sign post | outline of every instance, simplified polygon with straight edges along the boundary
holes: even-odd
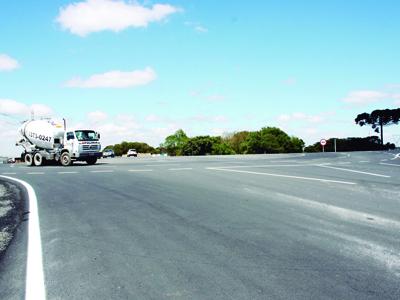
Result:
[[[323,153],[324,151],[325,153],[324,148],[327,143],[328,142],[324,139],[321,139],[320,143],[322,147],[323,151]]]

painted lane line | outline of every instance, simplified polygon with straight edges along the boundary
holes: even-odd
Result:
[[[316,181],[327,183],[334,183],[350,185],[356,185],[356,183],[352,182],[333,180],[319,178],[307,177],[298,176],[286,175],[270,173],[255,172],[251,171],[236,170],[228,169],[210,168],[206,168],[206,169],[218,171],[234,172],[239,173],[243,173],[250,174],[267,176],[276,177],[286,178],[303,180]]]
[[[115,171],[113,170],[94,170],[89,172],[93,173],[112,173]]]
[[[43,175],[46,173],[42,172],[28,172],[25,174],[32,175]]]
[[[189,170],[193,170],[193,168],[171,168],[167,170],[174,171],[178,171]]]
[[[156,167],[171,166],[177,166],[182,164],[179,163],[167,163],[163,164],[147,164],[143,166],[150,167]]]
[[[42,250],[40,228],[37,200],[35,192],[31,185],[24,181],[10,177],[4,176],[0,176],[9,180],[14,181],[24,186],[28,194],[29,200],[29,210],[28,233],[28,248],[26,268],[26,273],[25,300],[46,299],[45,284],[43,267]]]
[[[391,176],[379,174],[367,172],[360,171],[356,170],[341,168],[335,167],[324,165],[317,165],[320,167],[332,169],[348,172],[357,173],[367,175],[379,177],[390,178]]]
[[[388,161],[388,159],[383,159],[380,161],[384,162]]]
[[[16,175],[17,173],[8,172],[4,172],[4,173],[1,174],[3,175]]]
[[[219,166],[214,168],[223,169],[228,169],[245,168],[262,168],[281,167],[311,167],[316,165],[314,164],[302,164],[304,165],[296,164],[279,164],[275,165],[250,165],[232,166]]]
[[[132,170],[128,170],[128,172],[151,172],[154,170],[150,169],[130,169]]]
[[[59,172],[56,173],[60,174],[76,174],[79,172],[73,171],[63,171]]]
[[[400,164],[385,163],[380,163],[380,165],[384,165],[395,166],[400,167]]]
[[[359,161],[359,163],[370,163],[370,161]]]

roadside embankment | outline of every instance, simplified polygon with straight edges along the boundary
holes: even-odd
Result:
[[[24,206],[24,201],[20,191],[16,186],[6,181],[0,180],[0,260],[4,253],[13,238],[16,229],[21,222],[23,218]]]

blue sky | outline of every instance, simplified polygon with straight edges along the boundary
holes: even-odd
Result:
[[[308,145],[324,137],[369,136],[371,129],[357,127],[353,121],[357,114],[379,108],[400,107],[400,42],[398,38],[400,26],[400,3],[396,1],[210,1],[113,1],[109,0],[71,1],[53,1],[3,1],[0,7],[0,124],[4,129],[0,136],[1,154],[13,154],[21,151],[13,146],[19,121],[27,119],[32,108],[37,116],[65,117],[71,126],[92,127],[102,132],[103,144],[117,143],[123,140],[144,141],[156,146],[177,129],[182,128],[190,135],[226,133],[241,130],[255,130],[265,126],[278,126],[290,134],[302,137]],[[399,126],[387,128],[385,136],[388,140],[398,141]]]

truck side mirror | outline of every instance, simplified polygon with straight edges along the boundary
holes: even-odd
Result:
[[[100,139],[100,133],[97,133],[97,138]]]

